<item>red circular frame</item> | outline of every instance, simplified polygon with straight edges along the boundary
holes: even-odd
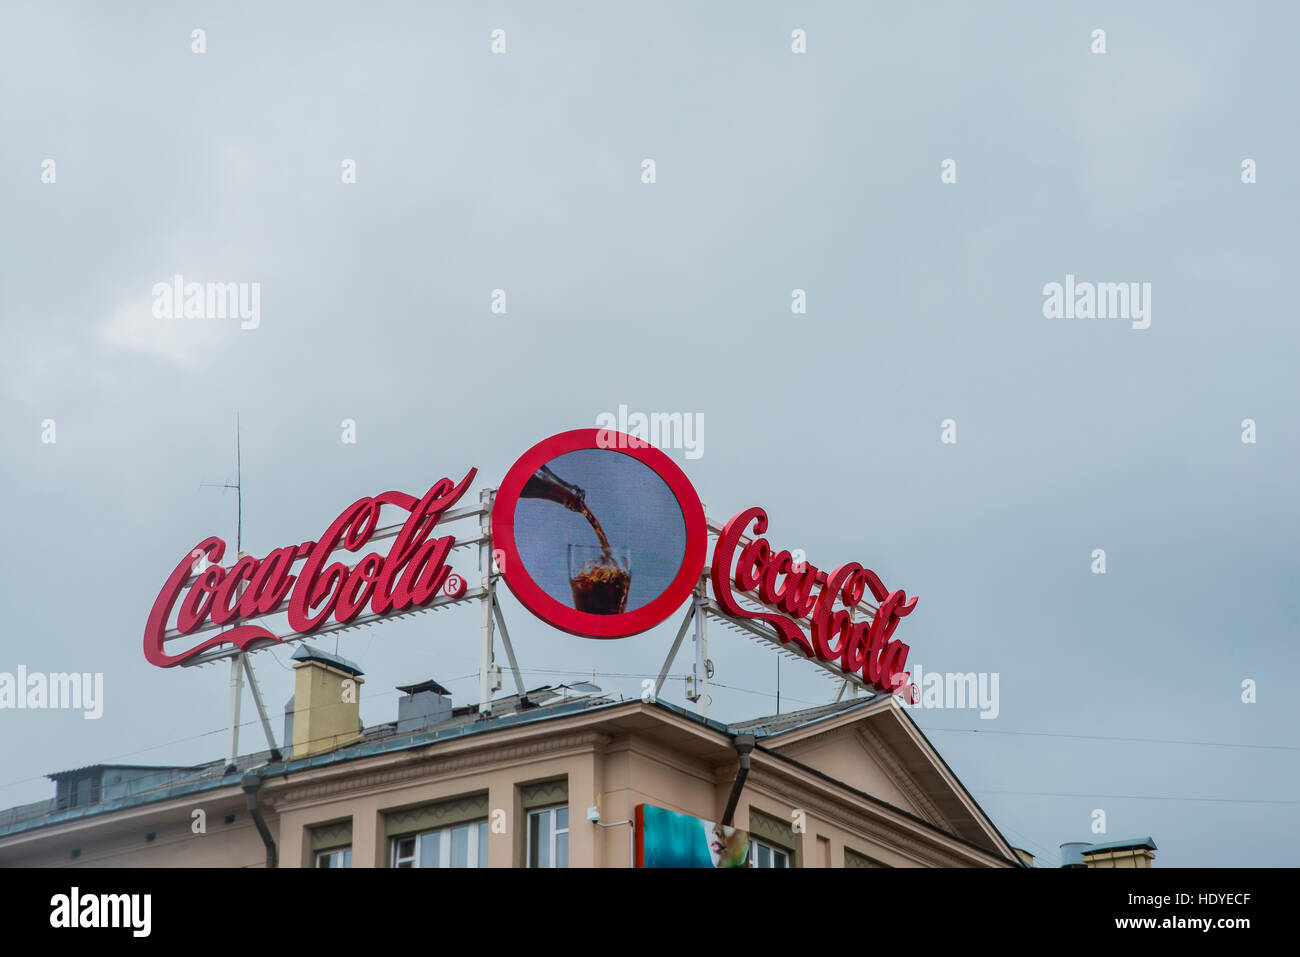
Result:
[[[538,618],[564,631],[584,638],[615,639],[641,633],[661,623],[690,596],[703,573],[707,552],[707,527],[703,507],[695,490],[682,470],[661,450],[640,439],[607,429],[580,429],[557,434],[538,443],[520,457],[504,477],[492,507],[491,526],[493,548],[504,552],[502,576],[516,598]],[[514,533],[515,512],[522,488],[538,469],[560,455],[588,448],[627,454],[651,469],[669,488],[682,513],[687,538],[681,568],[664,591],[655,599],[632,611],[617,615],[600,615],[579,611],[558,601],[542,589],[529,574],[520,557]]]

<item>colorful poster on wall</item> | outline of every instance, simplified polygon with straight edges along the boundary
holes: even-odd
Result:
[[[635,866],[647,868],[728,868],[749,866],[750,837],[747,831],[645,804],[635,807]]]

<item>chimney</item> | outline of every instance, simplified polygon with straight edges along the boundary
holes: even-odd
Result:
[[[1088,868],[1092,869],[1127,868],[1151,868],[1157,846],[1150,836],[1141,838],[1121,840],[1100,844],[1092,844],[1085,842],[1068,842],[1060,845],[1062,868]]]
[[[1083,851],[1082,856],[1085,866],[1089,868],[1150,868],[1154,859],[1154,852],[1157,848],[1150,836],[1141,838],[1117,841],[1091,846]]]
[[[452,712],[451,692],[432,679],[415,685],[397,687],[405,695],[398,701],[398,718],[396,734],[414,734],[450,719]]]
[[[292,655],[295,678],[292,719],[292,758],[299,759],[335,750],[361,739],[361,724],[359,714],[359,695],[363,672],[356,664],[340,657],[303,645]]]

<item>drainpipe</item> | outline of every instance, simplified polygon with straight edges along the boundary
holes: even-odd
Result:
[[[241,788],[246,793],[247,809],[252,818],[266,848],[266,869],[277,869],[277,850],[275,842],[264,819],[258,806],[257,796],[262,784],[262,777],[251,772],[244,775],[241,781]]]
[[[735,736],[733,743],[739,757],[739,770],[733,785],[721,823],[724,826],[731,826],[733,818],[739,799],[740,794],[750,769],[750,753],[755,745],[755,735],[748,733],[742,733]]]

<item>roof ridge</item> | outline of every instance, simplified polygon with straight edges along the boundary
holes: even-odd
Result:
[[[837,701],[789,712],[763,716],[727,723],[728,731],[746,731],[756,729],[767,728],[769,733],[780,733],[772,730],[772,726],[780,726],[780,731],[786,731],[820,717],[844,713],[854,708],[878,701],[880,696],[875,695],[865,698],[855,698]]]

